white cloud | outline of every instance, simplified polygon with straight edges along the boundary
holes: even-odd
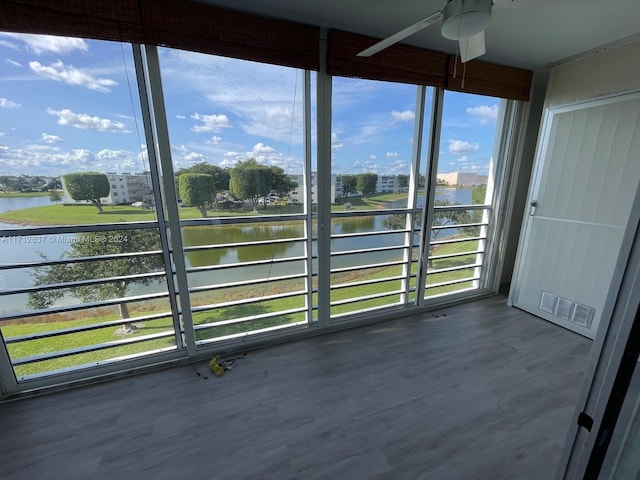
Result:
[[[9,58],[5,58],[6,62],[14,66],[22,68],[23,66],[22,64]]]
[[[0,47],[11,48],[9,49],[18,50],[20,49],[18,45],[12,42],[5,40],[0,40]],[[3,33],[0,33],[0,35],[3,35]]]
[[[21,104],[12,101],[6,98],[0,98],[0,107],[5,108],[20,108]]]
[[[102,160],[118,160],[127,159],[131,157],[131,153],[125,150],[119,149],[115,150],[111,149],[103,149],[96,154],[96,157]]]
[[[369,159],[372,160],[376,160],[377,158],[377,156],[372,154],[372,155],[369,156]]]
[[[1,35],[7,37],[23,42],[28,50],[38,55],[46,53],[67,54],[76,51],[89,51],[89,46],[83,39],[44,35],[25,34],[15,33],[2,33]]]
[[[391,113],[394,120],[399,121],[410,121],[414,120],[415,116],[414,112],[409,110],[401,111],[403,112],[395,111],[395,110]]]
[[[145,169],[144,163],[140,157],[140,152],[136,153],[125,150],[118,150],[104,149],[96,153],[87,149],[73,149],[65,152],[57,146],[50,144],[31,144],[20,148],[0,147],[0,163],[7,174],[16,175],[31,171],[37,171],[39,175],[48,175],[55,176],[73,171],[141,171]]]
[[[466,108],[466,112],[478,120],[481,125],[487,125],[495,123],[498,115],[499,108],[497,104],[489,106],[486,105]]]
[[[204,154],[196,152],[190,152],[183,156],[185,161],[192,164],[204,162],[208,159],[207,158]]]
[[[294,145],[301,145],[303,137],[302,77],[298,71],[273,65],[255,63],[182,51],[177,54],[169,50],[161,51],[163,63],[163,80],[169,86],[182,89],[187,84],[193,91],[194,97],[205,97],[217,111],[226,113],[233,122],[233,127],[239,127],[247,134],[271,141],[282,141]]]
[[[29,66],[34,73],[41,76],[52,80],[69,84],[75,86],[80,86],[85,88],[103,93],[107,93],[111,91],[111,87],[116,86],[118,83],[113,80],[105,78],[95,78],[84,70],[77,69],[71,65],[65,65],[62,61],[58,61],[48,66],[44,65],[37,61],[30,61]]]
[[[91,116],[85,113],[75,113],[68,109],[57,110],[47,109],[47,113],[58,116],[57,124],[72,126],[76,128],[97,130],[100,131],[107,131],[128,133],[129,131],[124,123],[94,116]]]
[[[331,148],[335,150],[339,150],[343,148],[344,144],[339,137],[338,133],[332,132],[331,135]]]
[[[204,115],[196,112],[190,116],[193,119],[201,122],[201,124],[192,126],[192,130],[199,133],[204,132],[209,132],[213,133],[220,132],[222,128],[231,128],[231,122],[225,114],[218,114]]]
[[[176,115],[176,118],[181,120],[186,119],[186,116],[182,115]]]
[[[405,161],[401,160],[396,160],[390,164],[388,168],[386,173],[395,175],[400,174],[407,174],[408,172],[408,168],[407,170],[408,165]]]
[[[471,143],[466,141],[456,140],[449,140],[449,153],[456,154],[463,154],[474,153],[478,151],[480,147],[478,143]]]
[[[282,105],[267,105],[260,107],[257,105],[247,106],[240,123],[242,128],[248,135],[263,137],[275,140],[286,141],[292,140],[297,144],[301,143],[301,123],[296,123],[301,121],[299,114],[294,115],[290,107]],[[295,135],[292,130],[296,131]]]
[[[206,142],[215,145],[219,144],[222,139],[221,137],[217,136],[214,135],[211,139]]]
[[[222,161],[221,161],[219,165],[223,167],[232,167],[236,165],[238,161],[237,159],[228,159],[226,158]]]
[[[395,158],[399,157],[400,154],[397,152],[387,152],[385,156],[387,157],[385,158]]]
[[[262,144],[264,143],[257,143],[253,148],[251,153],[257,153],[255,154],[266,153],[271,153],[275,152],[275,148]]]
[[[459,158],[458,157],[458,162],[462,163],[466,163],[468,162],[468,158],[467,156],[463,156]]]
[[[41,141],[50,144],[62,142],[62,138],[58,136],[50,134],[42,133]]]

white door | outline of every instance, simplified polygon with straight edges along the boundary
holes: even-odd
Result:
[[[544,119],[530,191],[529,206],[521,239],[510,302],[515,306],[591,338],[595,335],[616,262],[636,191],[640,180],[640,92],[548,110]]]

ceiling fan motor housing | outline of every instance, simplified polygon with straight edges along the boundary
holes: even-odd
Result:
[[[441,33],[443,37],[454,40],[471,37],[485,30],[490,21],[493,0],[449,0],[443,11],[443,20],[441,28]]]

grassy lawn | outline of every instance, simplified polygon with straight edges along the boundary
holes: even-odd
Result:
[[[156,212],[126,205],[105,205],[101,215],[93,205],[71,205],[53,204],[5,212],[0,214],[0,222],[21,224],[40,225],[65,225],[152,221],[156,219]],[[209,210],[208,216],[212,218],[216,217],[299,214],[303,213],[303,205],[268,205],[264,208],[261,204],[256,212],[251,209],[217,209]],[[352,204],[351,210],[373,210],[385,208],[387,203],[406,198],[406,194],[381,194],[364,197],[351,197],[347,200]],[[190,219],[201,218],[199,211],[193,207],[180,207],[179,214],[181,219]],[[49,193],[27,194],[14,193],[16,194],[0,194],[7,196],[45,196]],[[342,198],[340,202],[331,206],[333,211],[345,211]]]
[[[125,205],[113,206],[105,206],[103,214],[99,214],[96,208],[91,205],[80,205],[68,206],[57,204],[5,212],[0,215],[0,222],[36,225],[63,225],[86,224],[108,223],[142,221],[155,221],[155,212]]]
[[[332,211],[343,211],[347,208],[343,205],[347,202],[351,204],[350,210],[375,210],[387,208],[390,208],[388,203],[400,200],[407,199],[407,193],[389,193],[385,194],[381,194],[365,196],[342,198],[338,199],[332,207]]]

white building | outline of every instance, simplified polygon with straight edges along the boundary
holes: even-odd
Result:
[[[451,173],[437,173],[437,181],[451,186],[473,186],[487,184],[487,175],[479,175],[474,172],[453,172]]]
[[[151,203],[151,181],[150,174],[134,174],[124,173],[120,174],[112,173],[106,173],[110,186],[110,192],[108,196],[100,199],[103,204],[128,204],[136,202],[144,202]],[[62,176],[63,196],[64,203],[69,204],[76,204],[87,203],[84,201],[76,201],[71,198],[64,181],[64,176]]]
[[[376,193],[398,193],[400,189],[399,186],[399,180],[397,175],[378,175],[376,187]]]
[[[304,200],[303,194],[304,176],[300,174],[290,176],[298,183],[298,187],[290,192],[288,195],[289,202],[296,203],[302,203]],[[317,172],[311,172],[311,203],[317,203]],[[331,203],[335,203],[336,196],[341,196],[342,188],[340,182],[340,190],[339,188],[340,195],[336,195],[337,189],[337,180],[336,175],[331,175]]]

